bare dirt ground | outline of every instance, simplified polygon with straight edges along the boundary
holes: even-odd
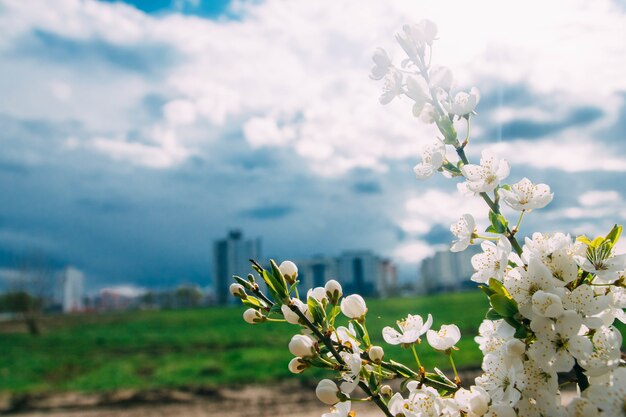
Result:
[[[125,390],[107,394],[80,394],[74,393],[56,394],[51,396],[22,398],[21,403],[15,399],[11,401],[0,399],[0,414],[19,417],[251,417],[318,417],[329,411],[328,407],[318,401],[314,392],[314,386],[305,386],[298,383],[283,383],[264,386],[250,386],[238,388],[225,388],[214,390],[169,390],[139,391]],[[352,403],[357,417],[378,417],[382,414],[372,403]],[[476,370],[462,373],[462,379],[470,383],[476,375]],[[566,405],[574,395],[574,391],[565,391],[563,395],[563,401]]]
[[[184,393],[171,397],[168,403],[134,403],[130,401],[111,406],[89,405],[89,400],[76,398],[78,403],[68,404],[69,396],[64,400],[57,399],[57,406],[53,403],[41,404],[39,409],[28,411],[13,412],[4,415],[27,417],[154,417],[177,416],[184,417],[285,417],[289,416],[318,417],[329,411],[328,407],[322,404],[315,398],[314,388],[295,386],[283,386],[279,388],[247,387],[239,389],[220,389],[219,394],[209,397],[188,396]],[[355,404],[354,409],[359,417],[373,417],[379,415],[371,404]]]

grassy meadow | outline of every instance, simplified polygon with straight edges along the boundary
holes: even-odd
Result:
[[[24,393],[29,392],[74,391],[96,392],[126,388],[143,389],[165,387],[216,386],[260,383],[282,379],[320,376],[322,371],[306,372],[301,376],[292,376],[286,368],[291,356],[286,346],[297,328],[286,323],[268,323],[252,326],[242,321],[243,306],[177,311],[149,311],[49,317],[43,319],[44,333],[37,337],[31,336],[15,325],[0,325],[0,392]],[[481,356],[473,338],[486,311],[487,299],[481,292],[472,292],[413,298],[399,298],[369,301],[368,328],[374,343],[380,344],[385,348],[387,358],[399,359],[413,365],[411,353],[399,347],[388,346],[382,341],[381,329],[408,314],[433,314],[435,326],[455,322],[460,328],[463,336],[456,357],[457,367],[478,366]],[[424,343],[418,349],[422,362],[446,369],[450,366],[445,356],[432,350]]]

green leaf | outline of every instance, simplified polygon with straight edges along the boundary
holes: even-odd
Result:
[[[444,143],[452,145],[458,144],[457,133],[451,120],[447,117],[442,117],[435,121],[440,131],[444,136]]]
[[[524,325],[520,325],[516,330],[514,334],[514,337],[518,339],[524,339],[528,336],[528,332],[525,326]]]
[[[412,377],[417,374],[414,374],[416,373],[406,366],[393,360],[389,360],[389,367],[391,367],[395,372],[404,377],[408,378]]]
[[[622,226],[616,224],[612,229],[607,235],[605,239],[611,243],[608,243],[610,249],[612,249],[619,239],[621,235],[622,230]]]
[[[498,213],[498,214],[491,210],[490,209],[489,215],[489,219],[492,226],[495,231],[495,233],[504,233],[506,230],[508,223],[503,215]]]
[[[496,312],[493,308],[489,308],[485,316],[486,319],[491,320],[497,320],[502,318],[502,316]]]
[[[374,372],[372,372],[369,377],[369,387],[372,392],[376,392],[378,388],[378,383]]]
[[[478,288],[482,291],[489,297],[494,294],[496,292],[487,286],[483,285],[479,285]]]
[[[489,278],[489,288],[495,293],[503,295],[507,297],[507,298],[511,298],[508,292],[504,286],[501,282],[493,278]]]
[[[368,346],[370,345],[370,341],[366,331],[362,324],[355,320],[351,321],[354,327],[355,331],[357,335],[357,339],[361,342]]]
[[[249,307],[256,308],[264,308],[265,304],[263,303],[255,297],[251,296],[247,296],[246,299],[242,299],[242,304],[243,304]]]
[[[503,317],[513,317],[518,311],[517,305],[515,301],[501,294],[495,294],[490,297],[490,303],[493,309],[499,314]]]
[[[591,246],[592,244],[591,240],[586,236],[584,235],[576,237],[576,241],[577,241],[581,242],[587,245],[587,246]]]

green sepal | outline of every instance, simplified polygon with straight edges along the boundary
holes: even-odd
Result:
[[[606,243],[608,244],[610,249],[612,249],[619,239],[621,235],[622,230],[622,226],[620,225],[615,224],[611,231],[609,232],[605,238],[606,241],[611,241]]]
[[[351,321],[354,327],[356,334],[357,338],[360,342],[364,343],[365,347],[370,345],[370,341],[365,329],[361,323],[356,320]]]
[[[307,302],[308,307],[313,317],[315,323],[320,325],[324,323],[326,316],[324,309],[317,299],[313,297],[308,297]]]
[[[509,298],[502,294],[495,294],[490,297],[490,303],[493,309],[500,315],[505,318],[509,317],[513,317],[518,311],[517,303],[513,300]]]
[[[489,218],[492,228],[493,226],[494,233],[505,233],[508,223],[503,215],[490,210],[489,213]],[[492,232],[490,229],[486,231]]]

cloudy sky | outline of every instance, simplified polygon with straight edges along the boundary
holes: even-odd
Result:
[[[408,100],[396,100],[384,108],[377,102],[381,84],[368,79],[372,50],[382,45],[398,60],[402,57],[392,35],[405,23],[428,17],[439,24],[440,38],[435,47],[434,62],[451,67],[459,89],[477,86],[482,92],[470,155],[475,158],[482,147],[490,147],[512,163],[511,182],[525,177],[552,185],[556,197],[549,207],[529,217],[521,232],[562,230],[574,233],[602,233],[626,218],[626,4],[622,1],[534,0],[514,3],[497,1],[295,1],[137,0],[128,2],[63,0],[0,0],[0,270],[10,270],[21,254],[38,251],[59,266],[72,264],[86,271],[90,288],[131,282],[139,286],[165,286],[180,282],[210,283],[212,241],[237,226],[250,236],[262,236],[264,254],[278,259],[337,253],[344,249],[371,248],[404,264],[404,275],[417,271],[417,262],[450,241],[449,225],[465,210],[484,220],[486,212],[478,202],[456,195],[454,181],[416,182],[411,171],[421,149],[436,133],[412,117]]]

